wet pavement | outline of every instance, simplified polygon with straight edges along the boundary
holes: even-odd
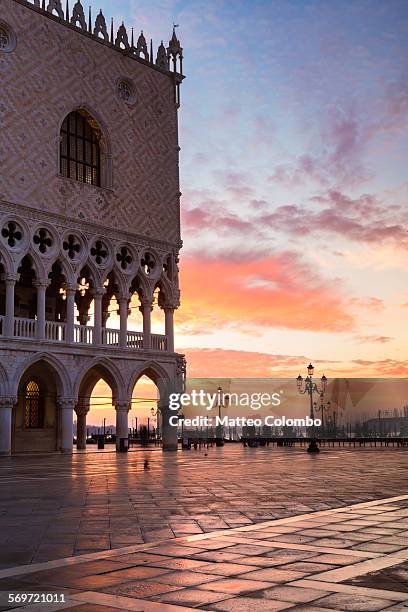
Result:
[[[239,445],[166,454],[159,450],[134,452],[126,454],[106,453],[86,453],[69,456],[57,455],[36,457],[20,456],[0,459],[0,569],[129,546],[234,528],[311,512],[343,507],[351,504],[390,497],[407,492],[407,449],[327,449],[314,457],[297,448],[244,448]],[[321,532],[321,546],[327,545],[331,540],[330,528]],[[145,458],[149,460],[149,470],[144,469]],[[389,541],[390,553],[395,544]]]

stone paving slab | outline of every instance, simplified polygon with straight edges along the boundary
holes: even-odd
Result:
[[[44,607],[44,610],[65,609],[94,611],[107,609],[156,611],[201,610],[258,610],[361,611],[402,610],[408,608],[408,545],[390,553],[382,541],[388,534],[375,533],[376,551],[361,549],[361,540],[352,540],[344,547],[336,548],[337,536],[352,517],[363,524],[358,526],[357,533],[368,525],[374,531],[385,521],[394,522],[397,517],[403,522],[408,515],[408,495],[356,504],[348,507],[346,512],[339,508],[225,530],[125,548],[1,570],[0,575],[0,604],[2,593],[12,590],[39,590],[66,594],[67,601],[62,604]],[[319,534],[303,543],[277,541],[278,533],[288,527],[301,541],[303,530],[317,523],[329,523],[334,534],[330,547],[321,547]],[[235,558],[227,561],[220,556],[216,561],[205,558],[205,553],[212,555],[226,554]],[[401,525],[397,537],[404,538],[405,525]],[[20,606],[26,610],[41,609],[31,606]]]
[[[229,445],[222,448],[166,454],[147,451],[126,454],[104,453],[87,453],[70,456],[17,456],[0,459],[0,569],[116,548],[161,540],[217,531],[334,508],[394,495],[396,491],[405,491],[406,449],[324,449],[317,457],[297,448],[243,448],[239,445]],[[377,530],[389,530],[385,533],[369,533],[371,509],[357,516],[344,511],[344,523],[334,538],[329,517],[316,518],[313,524],[304,523],[302,533],[290,531],[291,526],[277,534],[277,541],[284,543],[306,542],[315,537],[315,528],[321,529],[321,546],[329,549],[336,538],[336,547],[349,548],[351,541],[361,541],[360,549],[375,552],[377,544],[376,536],[389,536],[382,541],[383,552],[399,551],[406,534],[397,532],[403,524],[408,532],[408,519],[401,516],[378,518]],[[149,462],[149,470],[142,469],[146,458]]]

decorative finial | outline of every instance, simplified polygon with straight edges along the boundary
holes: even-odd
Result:
[[[97,16],[95,22],[95,26],[93,32],[95,36],[99,37],[101,34],[105,42],[109,42],[109,37],[107,31],[105,18],[102,12],[102,10],[100,10],[100,12]]]
[[[177,60],[179,57],[180,63],[180,67],[179,71],[182,75],[182,70],[183,50],[177,37],[175,30],[176,27],[178,27],[178,24],[173,24],[173,31],[172,36],[167,49],[167,53],[168,59],[172,58],[172,62],[173,70],[176,74],[177,70]]]
[[[164,46],[163,41],[161,41],[161,43],[158,49],[157,53],[156,62],[156,66],[164,70],[169,70],[168,61],[166,50]]]
[[[71,19],[71,24],[77,27],[78,27],[78,21],[79,23],[79,27],[84,30],[87,31],[87,26],[83,8],[81,3],[80,0],[77,0],[77,1],[73,8],[73,11]]]
[[[61,5],[61,0],[50,0],[47,6],[46,10],[52,15],[55,10],[57,14],[60,19],[64,19],[64,12]],[[45,0],[43,0],[43,5],[42,7],[45,11]]]
[[[133,50],[134,46],[134,29],[132,26],[131,31],[131,47]]]
[[[153,52],[153,42],[151,38],[150,43],[150,60],[152,64],[154,63]]]
[[[114,40],[113,29],[113,16],[111,19],[111,39],[110,41],[112,45]]]
[[[121,47],[122,44],[124,48],[125,49],[129,49],[130,45],[129,44],[128,37],[124,23],[123,21],[122,24],[118,29],[115,41],[115,46]]]
[[[68,0],[66,0],[66,9],[65,18],[68,23],[70,18],[69,11],[69,4]]]
[[[137,42],[136,53],[135,53],[137,57],[140,57],[142,53],[143,54],[143,58],[147,61],[149,61],[149,55],[146,40],[143,33],[143,30],[142,30]]]
[[[91,10],[91,6],[89,6],[89,14],[88,25],[88,29],[91,34],[92,31],[92,23]]]

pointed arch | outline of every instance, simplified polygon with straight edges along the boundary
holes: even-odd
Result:
[[[129,290],[131,294],[136,293],[138,294],[140,301],[144,300],[151,301],[153,293],[154,287],[150,281],[140,269],[134,276],[129,285]]]
[[[122,374],[113,361],[104,357],[100,358],[96,357],[85,364],[78,374],[74,384],[73,395],[76,399],[85,394],[90,394],[98,380],[103,379],[109,385],[112,390],[112,396],[115,401],[122,401],[126,400],[124,393],[126,386]]]
[[[0,397],[5,397],[10,395],[9,380],[8,375],[6,370],[0,362]]]
[[[71,397],[72,387],[71,381],[68,373],[63,363],[53,355],[49,353],[42,352],[40,353],[36,353],[31,357],[23,362],[16,370],[12,379],[10,382],[10,390],[13,395],[17,396],[18,392],[18,388],[21,380],[27,370],[36,364],[45,363],[52,369],[55,379],[57,387],[58,395],[62,397]]]
[[[149,361],[142,364],[139,369],[132,374],[129,382],[127,395],[131,399],[134,388],[141,377],[146,376],[157,386],[160,396],[160,400],[164,400],[172,390],[172,380],[166,369],[159,363],[155,361]]]
[[[30,248],[27,252],[23,253],[18,261],[17,268],[17,273],[25,257],[29,259],[36,276],[36,281],[46,281],[47,277],[47,273],[46,272],[42,261],[40,257],[36,252],[31,249]]]
[[[12,259],[7,249],[1,247],[1,244],[0,246],[0,265],[2,265],[4,270],[4,273],[6,276],[15,272],[15,270]]]
[[[60,264],[62,272],[65,277],[67,284],[76,285],[77,275],[69,263],[65,259],[61,254],[56,255],[49,263],[47,267],[46,272],[48,276],[52,273],[52,270],[55,264]]]

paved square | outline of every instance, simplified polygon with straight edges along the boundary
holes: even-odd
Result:
[[[0,579],[0,610],[7,610],[6,592],[42,591],[66,594],[66,603],[43,607],[49,609],[101,610],[113,608],[127,610],[174,610],[199,608],[209,610],[280,610],[292,608],[314,610],[363,610],[402,609],[408,599],[407,579],[408,549],[408,497],[405,484],[406,451],[395,449],[325,451],[316,457],[295,449],[244,449],[238,446],[166,455],[159,452],[134,452],[124,456],[111,453],[44,457],[12,457],[1,462],[1,494],[0,517],[2,543]],[[145,457],[149,458],[149,470],[142,469]]]

